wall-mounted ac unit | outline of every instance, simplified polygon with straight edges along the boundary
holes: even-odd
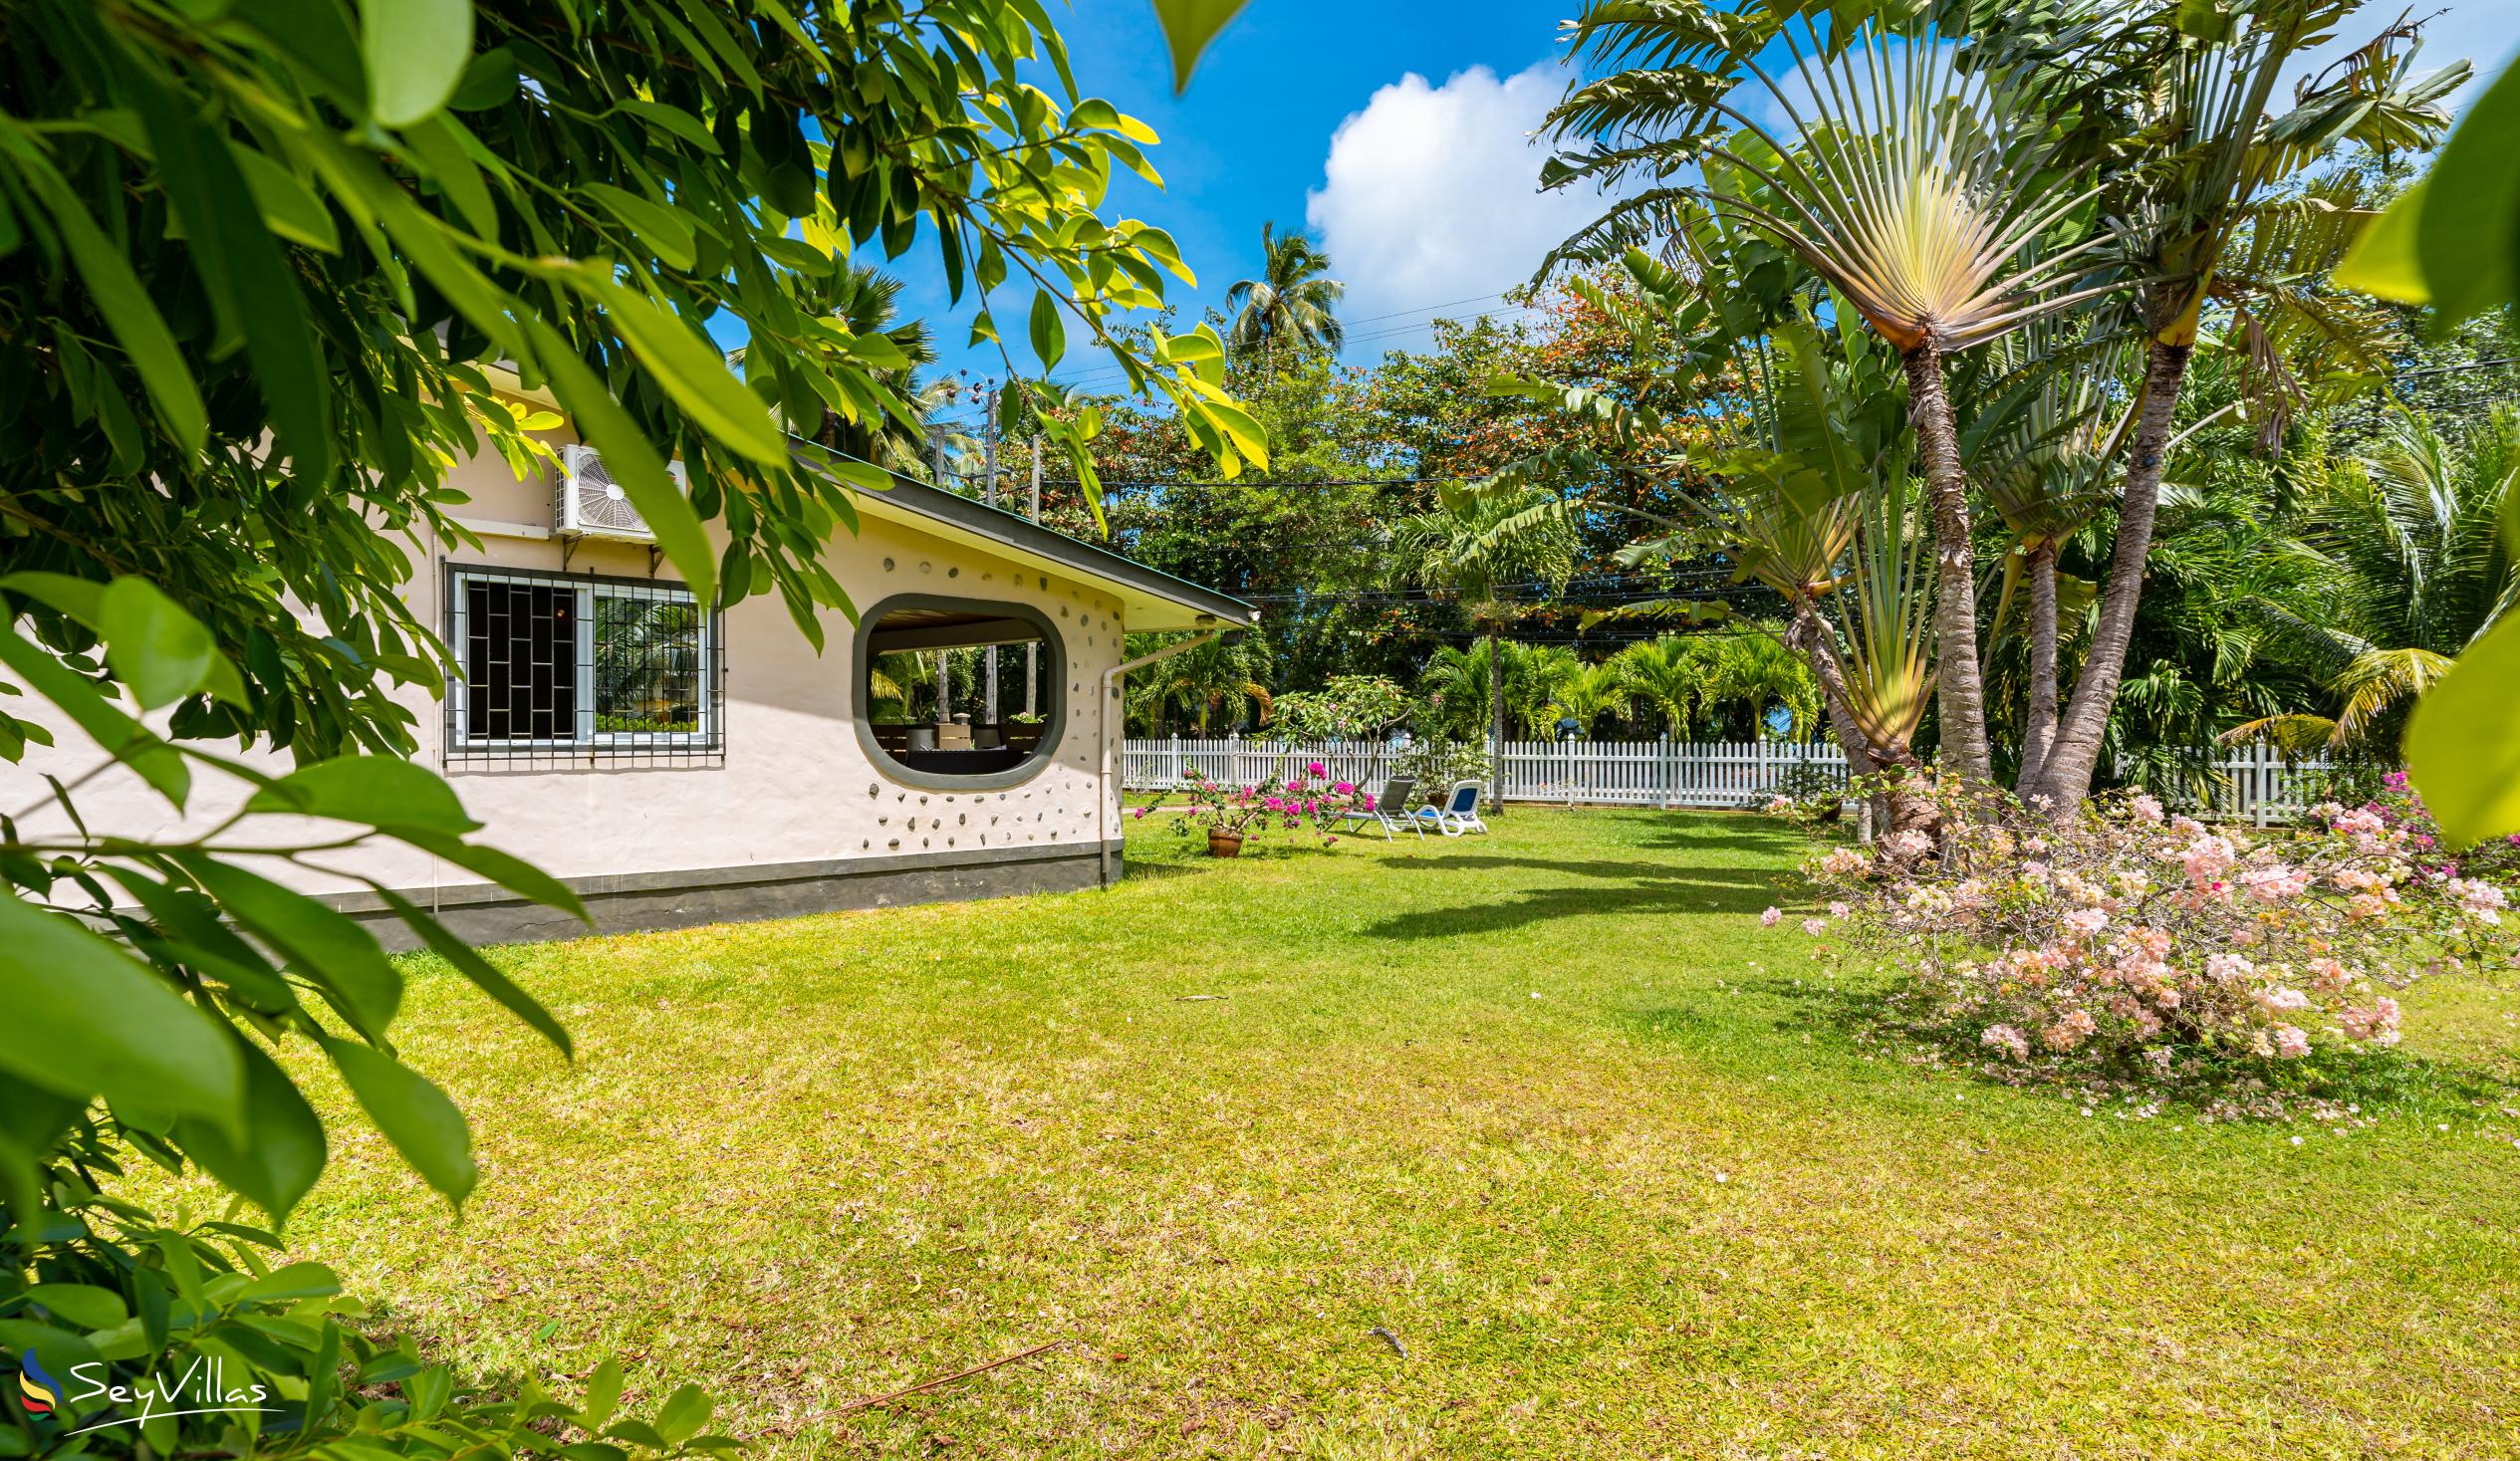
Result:
[[[596,449],[582,445],[563,446],[555,517],[556,531],[562,535],[653,542],[653,532],[620,485],[615,482]],[[687,492],[687,481],[681,463],[668,463],[668,470],[678,487]]]

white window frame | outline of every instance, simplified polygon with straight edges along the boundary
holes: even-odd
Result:
[[[632,585],[553,573],[450,565],[448,600],[448,641],[461,663],[469,648],[469,588],[476,583],[522,585],[575,592],[575,619],[571,652],[575,690],[574,737],[567,739],[552,737],[476,737],[471,735],[470,681],[459,673],[449,687],[457,735],[450,738],[449,753],[456,756],[493,750],[628,751],[655,748],[707,747],[714,744],[717,609],[702,607],[686,587],[676,584]],[[598,731],[595,724],[594,602],[599,597],[632,598],[652,603],[683,603],[701,609],[698,637],[695,729],[688,731],[658,732]]]

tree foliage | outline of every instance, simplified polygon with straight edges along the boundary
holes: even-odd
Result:
[[[122,1154],[200,1168],[278,1222],[325,1168],[330,1139],[296,1078],[320,1060],[425,1182],[460,1203],[479,1176],[461,1112],[394,1050],[404,974],[366,924],[270,875],[274,859],[321,871],[331,852],[393,842],[560,909],[583,911],[565,885],[485,845],[450,787],[414,762],[405,690],[440,692],[453,660],[402,603],[412,561],[437,543],[468,544],[446,469],[484,448],[529,473],[561,417],[513,404],[512,387],[545,387],[610,465],[703,601],[777,592],[810,637],[824,609],[850,607],[820,555],[880,473],[798,446],[781,424],[835,421],[856,440],[921,427],[905,392],[915,343],[886,322],[863,255],[933,243],[954,294],[979,293],[981,336],[1011,307],[1046,363],[1191,276],[1162,230],[1097,212],[1117,169],[1151,174],[1146,126],[1077,90],[1060,37],[1024,0],[789,7],[778,0],[601,0],[569,5],[248,0],[226,5],[35,0],[0,11],[0,372],[12,408],[0,425],[0,675],[30,713],[0,713],[0,754],[14,761],[65,723],[96,745],[99,775],[133,776],[198,829],[152,839],[89,831],[74,782],[0,824],[0,979],[11,1013],[0,1025],[0,1181],[26,1261],[0,1298],[8,1345],[61,1375],[90,1360],[135,1374],[215,1356],[281,1380],[289,1446],[339,1439],[429,1455],[543,1445],[562,1424],[640,1452],[701,1447],[706,1401],[677,1393],[650,1422],[617,1419],[618,1375],[576,1408],[529,1391],[509,1405],[450,1407],[447,1372],[352,1335],[328,1304],[331,1276],[268,1268],[268,1234],[229,1224],[230,1245],[169,1234],[114,1194]],[[1131,386],[1162,395],[1221,474],[1266,461],[1256,426],[1224,390],[1222,340],[1207,330],[1111,348]],[[567,1033],[533,997],[387,885],[368,890],[458,974],[568,1053]],[[151,1422],[143,1437],[157,1454],[251,1449],[256,1417],[223,1411]],[[111,1402],[83,1394],[43,1420],[13,1408],[0,1447],[28,1454]],[[1094,498],[1090,415],[1046,426]],[[202,747],[224,737],[295,761],[230,759]],[[712,327],[744,338],[740,375],[712,342]]]

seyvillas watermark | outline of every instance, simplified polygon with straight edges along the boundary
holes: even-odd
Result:
[[[90,1361],[68,1366],[67,1384],[53,1376],[31,1352],[19,1357],[18,1399],[30,1416],[67,1419],[102,1397],[108,1407],[107,1417],[63,1433],[77,1435],[118,1426],[135,1426],[160,1417],[247,1412],[280,1413],[278,1407],[264,1403],[273,1396],[269,1387],[258,1381],[231,1383],[226,1360],[201,1356],[173,1377],[155,1370],[129,1380],[118,1380],[105,1361]]]

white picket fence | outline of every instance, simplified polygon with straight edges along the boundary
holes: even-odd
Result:
[[[1798,761],[1807,763],[1838,784],[1847,779],[1844,752],[1828,743],[1694,743],[1661,739],[1650,741],[1507,741],[1502,759],[1503,796],[1507,801],[1566,805],[1727,809],[1757,807],[1776,794]],[[1245,786],[1321,763],[1329,779],[1379,787],[1408,750],[1380,742],[1287,743],[1239,739],[1205,740],[1176,738],[1127,738],[1123,752],[1123,778],[1130,791],[1177,790],[1193,768],[1211,781]],[[2269,748],[2224,750],[2213,761],[2216,777],[2211,812],[2216,819],[2266,824],[2293,816],[2317,797],[2320,775],[2329,769],[2325,758],[2284,759]]]

